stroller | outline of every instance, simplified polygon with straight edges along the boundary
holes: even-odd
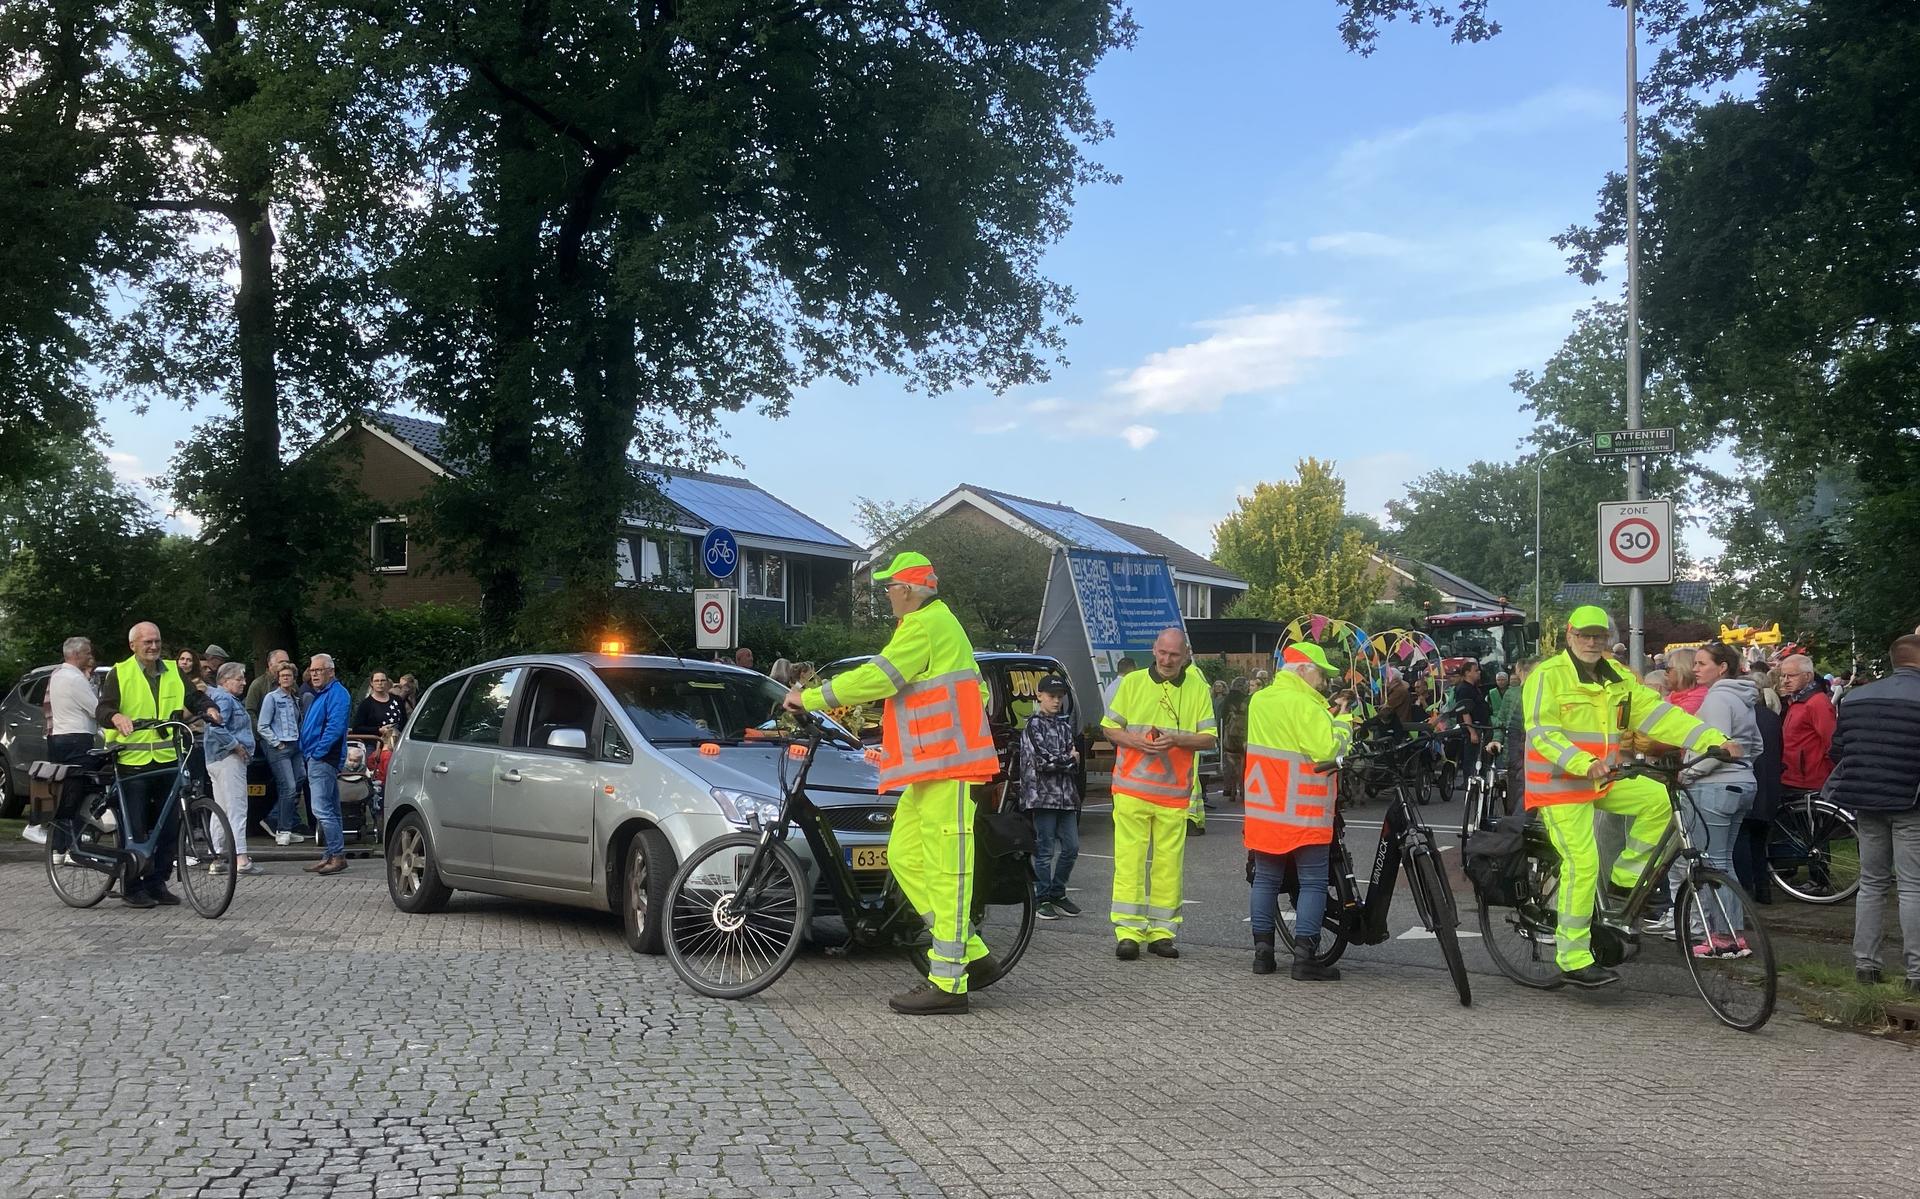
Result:
[[[349,735],[345,759],[337,779],[343,832],[361,842],[379,839],[385,778],[391,751],[378,736]]]

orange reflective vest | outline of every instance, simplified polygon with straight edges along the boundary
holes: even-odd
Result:
[[[816,711],[885,699],[879,767],[880,791],[898,791],[912,784],[944,779],[986,783],[998,774],[999,760],[987,719],[985,685],[974,661],[972,645],[957,620],[942,601],[933,600],[903,617],[887,646],[871,660],[802,694],[804,706]]]
[[[1159,680],[1151,669],[1137,670],[1127,675],[1116,688],[1102,725],[1141,732],[1154,727],[1170,731],[1213,734],[1216,730],[1210,687],[1197,668],[1188,665],[1180,683]],[[1187,809],[1196,780],[1196,752],[1190,749],[1172,748],[1158,754],[1118,745],[1111,791],[1165,807]]]
[[[1335,775],[1314,773],[1312,764],[1332,759],[1344,752],[1351,740],[1352,716],[1331,714],[1326,698],[1291,671],[1284,671],[1250,700],[1248,738],[1244,776],[1245,816],[1242,835],[1247,849],[1280,855],[1304,846],[1332,841],[1335,810]]]
[[[1624,752],[1627,738],[1637,736],[1677,746],[1690,755],[1726,742],[1728,738],[1632,679],[1625,669],[1605,660],[1599,664],[1601,682],[1583,682],[1571,653],[1564,652],[1542,663],[1527,679],[1521,695],[1525,733],[1526,808],[1572,803],[1593,803],[1612,786],[1586,777],[1595,761],[1612,765]]]

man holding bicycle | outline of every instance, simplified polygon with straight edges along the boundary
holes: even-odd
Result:
[[[1525,804],[1538,815],[1561,860],[1557,897],[1556,962],[1567,981],[1583,987],[1603,987],[1619,980],[1618,973],[1598,964],[1591,950],[1591,929],[1600,869],[1593,814],[1596,808],[1626,816],[1631,821],[1622,851],[1612,868],[1610,889],[1623,894],[1638,882],[1671,819],[1671,808],[1661,784],[1645,778],[1610,780],[1608,771],[1623,756],[1622,741],[1635,732],[1695,754],[1723,744],[1730,755],[1739,756],[1738,743],[1663,700],[1606,657],[1611,637],[1609,616],[1602,608],[1590,605],[1577,608],[1568,618],[1565,652],[1543,662],[1528,678],[1522,694],[1525,728]]]
[[[174,661],[163,654],[160,630],[152,622],[140,622],[129,631],[130,655],[102,680],[97,717],[109,747],[130,743],[141,747],[121,750],[115,761],[130,816],[147,822],[160,821],[161,830],[154,856],[145,877],[121,880],[123,903],[136,908],[177,905],[182,901],[165,886],[174,868],[175,839],[166,831],[178,814],[169,802],[177,771],[178,750],[170,745],[148,745],[156,733],[136,729],[135,721],[171,720],[193,714],[217,725],[222,719],[211,698],[181,676]],[[129,830],[128,836],[138,836],[139,830]]]
[[[891,1009],[902,1014],[935,1014],[968,1011],[968,977],[973,963],[987,959],[988,947],[971,929],[975,807],[970,784],[992,781],[1000,765],[986,715],[987,690],[973,658],[973,647],[955,615],[936,597],[938,579],[927,557],[904,551],[873,577],[883,583],[898,626],[889,642],[875,658],[816,687],[790,689],[784,703],[789,709],[819,711],[885,699],[879,775],[880,791],[901,791],[888,844],[888,866],[899,889],[932,930],[928,983],[890,999]]]

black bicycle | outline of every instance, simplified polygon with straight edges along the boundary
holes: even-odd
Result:
[[[841,739],[843,734],[818,719],[809,719],[801,732],[762,728],[747,733],[756,740],[787,745],[780,766],[781,805],[778,817],[762,822],[756,831],[725,835],[703,844],[684,862],[668,886],[665,946],[671,967],[697,992],[715,998],[740,1000],[773,984],[793,962],[809,932],[813,898],[807,868],[787,842],[790,830],[798,828],[849,935],[847,943],[828,950],[839,955],[853,950],[908,951],[924,974],[929,930],[886,872],[886,855],[883,847],[859,847],[860,862],[841,844],[804,789],[808,772],[822,739]],[[990,853],[985,812],[976,820],[974,885],[970,914],[971,928],[992,946],[991,969],[968,968],[968,991],[982,991],[1010,972],[1026,951],[1036,923],[1031,866],[1023,857],[1011,868]]]
[[[69,773],[63,783],[58,818],[49,833],[45,862],[50,885],[61,901],[75,908],[89,908],[104,900],[118,881],[122,887],[146,874],[166,834],[175,836],[179,879],[190,903],[203,918],[218,918],[228,909],[236,887],[236,846],[226,816],[211,799],[191,793],[186,762],[194,740],[189,727],[174,721],[134,721],[135,729],[161,735],[142,742],[121,742],[90,751],[88,768]],[[144,811],[135,820],[121,783],[125,769],[116,765],[119,754],[171,749],[175,760],[152,771],[172,775],[167,796],[143,836],[131,832],[146,825]],[[169,807],[178,810],[175,822],[162,818]],[[116,816],[110,824],[100,817],[109,810]]]
[[[1737,1030],[1756,1031],[1769,1020],[1776,1002],[1777,968],[1770,942],[1754,904],[1735,880],[1710,866],[1685,829],[1679,772],[1718,754],[1709,754],[1672,767],[1635,760],[1611,772],[1614,778],[1649,777],[1665,785],[1673,818],[1636,886],[1616,905],[1601,887],[1590,932],[1593,957],[1610,968],[1637,957],[1645,933],[1636,924],[1676,862],[1681,864],[1671,934],[1699,995],[1718,1019]],[[1484,941],[1497,967],[1513,981],[1535,989],[1557,989],[1566,981],[1556,961],[1557,893],[1560,860],[1542,824],[1530,819],[1524,830],[1524,870],[1513,872],[1511,906],[1481,901],[1479,922]]]
[[[1345,820],[1337,805],[1330,853],[1327,906],[1316,964],[1327,966],[1337,962],[1349,944],[1374,945],[1388,940],[1388,916],[1400,870],[1405,869],[1421,923],[1437,940],[1462,1006],[1471,1005],[1471,987],[1457,937],[1458,911],[1439,856],[1433,830],[1422,820],[1416,800],[1424,755],[1441,734],[1430,733],[1348,752],[1336,762],[1315,764],[1319,773],[1339,773],[1347,784],[1340,792],[1348,796],[1358,790],[1371,799],[1383,793],[1390,797],[1364,899],[1345,842]],[[1295,936],[1284,920],[1275,920],[1277,932],[1290,954],[1295,948]]]
[[[1821,796],[1818,791],[1795,791],[1784,796],[1769,830],[1768,867],[1773,884],[1796,899],[1810,904],[1831,905],[1845,902],[1857,893],[1861,879],[1857,823],[1853,813]]]
[[[1491,827],[1493,821],[1509,813],[1507,773],[1485,745],[1467,745],[1467,767],[1460,837],[1463,845],[1472,833]]]

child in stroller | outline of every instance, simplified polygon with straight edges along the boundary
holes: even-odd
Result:
[[[349,734],[345,762],[338,776],[339,796],[344,831],[353,835],[357,840],[378,839],[381,824],[386,774],[392,751],[391,743],[381,736]]]

